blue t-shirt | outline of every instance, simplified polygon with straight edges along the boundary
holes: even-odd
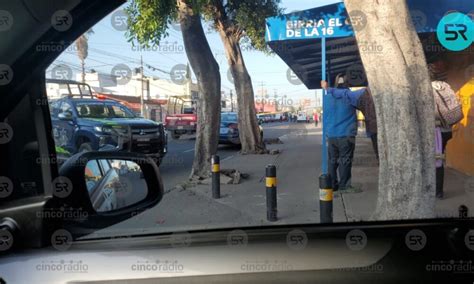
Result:
[[[358,100],[365,91],[365,89],[354,91],[347,89],[328,88],[325,103],[326,102],[323,120],[326,124],[325,128],[327,137],[330,138],[336,138],[352,136],[357,136],[357,128],[356,111],[355,106],[357,106]]]

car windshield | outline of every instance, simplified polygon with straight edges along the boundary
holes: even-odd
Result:
[[[93,1],[104,11],[114,5],[119,5],[93,25],[88,25],[99,16],[73,9],[84,21],[74,18],[71,29],[54,29],[51,33],[62,39],[52,43],[46,35],[30,49],[42,60],[53,60],[44,72],[46,94],[33,100],[22,100],[22,104],[48,107],[51,114],[46,124],[48,141],[19,149],[23,161],[37,152],[56,149],[56,157],[64,152],[64,160],[31,164],[42,168],[30,174],[48,173],[47,179],[62,173],[70,160],[81,155],[88,157],[110,152],[131,157],[145,157],[159,170],[142,172],[131,170],[122,186],[114,189],[113,195],[124,204],[132,200],[135,204],[123,209],[127,216],[85,237],[161,233],[228,228],[414,219],[456,218],[461,205],[474,208],[474,118],[473,114],[474,64],[473,32],[464,33],[470,45],[464,45],[462,25],[473,22],[474,0],[436,0],[437,5],[418,0],[378,1],[389,7],[381,12],[368,12],[367,1],[346,0],[174,1],[129,0],[125,1]],[[89,190],[98,184],[100,163],[88,167],[84,180]],[[11,178],[17,192],[22,193],[27,172]],[[146,188],[151,194],[147,197],[139,187],[150,182],[149,173],[154,172],[160,181]],[[0,7],[1,44],[10,38],[2,29],[3,12]],[[27,82],[20,67],[12,82]],[[394,19],[382,16],[395,8],[402,13]],[[21,28],[21,18],[15,19],[12,29]],[[1,74],[4,62],[0,62],[0,87],[6,79]],[[112,204],[97,204],[102,208],[119,208]],[[0,147],[4,143],[0,127]],[[0,174],[0,197],[3,178]],[[49,22],[38,27],[51,27]],[[36,140],[25,135],[30,143]],[[76,35],[80,27],[84,34]],[[1,119],[0,126],[9,121]]]
[[[231,113],[226,113],[221,115],[221,121],[237,122],[238,118],[237,114]]]
[[[109,104],[101,102],[96,102],[90,103],[92,102],[84,103],[80,102],[75,104],[77,112],[79,117],[86,118],[133,118],[136,116],[132,112],[125,107],[114,104]]]

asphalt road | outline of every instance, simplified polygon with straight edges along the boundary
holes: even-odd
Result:
[[[165,191],[169,190],[177,184],[186,180],[190,174],[194,155],[195,140],[191,138],[181,138],[178,140],[174,140],[169,137],[168,146],[168,152],[160,166],[160,171],[162,175]],[[291,132],[294,128],[294,123],[282,122],[271,123],[263,124],[264,139],[278,138]],[[218,151],[221,161],[232,158],[233,155],[237,154],[240,150],[238,146],[228,145],[219,145]]]

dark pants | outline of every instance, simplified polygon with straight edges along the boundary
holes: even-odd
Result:
[[[443,194],[444,174],[444,162],[441,167],[437,168],[436,169],[436,196],[439,197],[443,197],[444,193]],[[452,132],[441,132],[442,138],[442,152],[444,155],[447,143],[452,137]]]
[[[333,190],[343,189],[346,187],[351,186],[351,170],[354,153],[355,145],[355,137],[342,137],[340,138],[328,138],[328,173],[330,174],[332,181]]]

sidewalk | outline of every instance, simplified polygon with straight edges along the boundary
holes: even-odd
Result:
[[[310,124],[295,124],[291,127],[298,128],[291,134],[280,137],[284,144],[269,145],[270,149],[276,148],[282,150],[278,156],[258,155],[242,156],[238,155],[231,159],[222,162],[221,168],[234,168],[246,173],[252,174],[250,178],[237,185],[221,185],[222,198],[214,201],[228,207],[228,209],[242,212],[241,217],[232,220],[233,224],[246,225],[316,223],[320,222],[319,217],[319,197],[318,178],[321,172],[321,146],[322,130]],[[378,182],[378,168],[377,163],[370,139],[361,131],[356,140],[356,147],[353,164],[352,179],[353,184],[363,189],[363,193],[355,194],[336,194],[333,201],[335,222],[350,222],[370,219],[376,207]],[[448,168],[445,175],[445,198],[436,202],[436,216],[450,218],[458,216],[458,208],[462,203],[470,208],[469,216],[474,216],[474,178]],[[271,163],[277,166],[278,222],[267,222],[266,217],[265,188],[264,180],[265,166]],[[210,198],[211,194],[210,185],[200,185],[190,189],[202,198]]]

